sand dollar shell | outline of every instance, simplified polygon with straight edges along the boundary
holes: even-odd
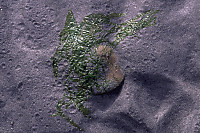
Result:
[[[106,87],[106,92],[108,92],[115,89],[117,87],[118,87],[123,80],[124,79],[124,75],[120,67],[117,63],[117,57],[113,51],[112,48],[109,47],[104,45],[100,45],[96,50],[97,55],[101,57],[102,59],[106,61],[106,65],[107,65],[109,70],[105,73],[106,75],[106,80],[108,84],[107,89]],[[105,90],[101,89],[103,90],[94,90],[94,94],[100,94],[105,93]]]

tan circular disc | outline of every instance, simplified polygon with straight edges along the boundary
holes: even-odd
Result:
[[[115,54],[112,49],[112,48],[109,47],[104,45],[100,45],[96,50],[98,56],[99,56],[104,60],[106,61],[109,69],[107,73],[106,74],[106,80],[109,81],[108,88],[107,87],[106,92],[108,92],[114,89],[118,86],[119,86],[122,81],[123,81],[124,77],[124,75],[120,67],[121,66],[118,66],[117,62],[117,58]],[[94,94],[101,94],[105,92],[103,90],[97,91],[98,90],[94,91]]]

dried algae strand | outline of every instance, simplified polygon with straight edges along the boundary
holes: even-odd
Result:
[[[138,15],[134,18],[120,24],[115,23],[111,21],[111,19],[124,16],[126,14],[120,13],[112,13],[107,15],[100,13],[93,13],[89,15],[84,17],[83,21],[79,25],[76,20],[71,10],[69,10],[66,18],[65,25],[59,36],[59,44],[54,55],[51,57],[54,75],[63,85],[64,89],[64,95],[62,99],[56,104],[57,112],[51,116],[55,116],[59,115],[69,123],[78,129],[84,131],[76,122],[72,120],[67,112],[69,106],[73,106],[82,113],[85,117],[90,118],[90,110],[84,106],[84,104],[92,94],[102,94],[111,90],[115,89],[124,79],[124,75],[120,67],[117,63],[117,58],[113,50],[116,46],[128,36],[136,36],[137,31],[147,27],[152,26],[156,24],[156,17],[153,16],[160,10],[155,11],[151,10],[147,11]],[[106,30],[103,28],[105,25],[112,28]],[[110,41],[110,36],[114,37],[114,41]],[[105,64],[107,66],[105,70],[104,68]]]

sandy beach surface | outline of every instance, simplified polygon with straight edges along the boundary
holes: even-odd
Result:
[[[137,35],[141,38],[128,37],[115,48],[114,51],[118,59],[118,64],[125,74],[124,82],[116,89],[102,96],[95,95],[90,97],[86,105],[91,111],[91,115],[92,119],[87,119],[78,111],[72,107],[69,110],[69,114],[79,125],[85,129],[84,133],[200,133],[200,0],[58,0],[0,0],[0,133],[81,133],[78,130],[59,117],[51,117],[50,115],[56,112],[56,105],[63,95],[63,89],[61,83],[57,82],[54,77],[50,58],[54,53],[59,41],[58,35],[63,28],[65,20],[68,10],[72,10],[77,21],[81,22],[84,16],[94,13],[126,13],[127,15],[117,20],[119,22],[123,22],[136,16],[137,14],[150,9],[161,10],[156,14],[157,20],[157,25],[143,29]]]

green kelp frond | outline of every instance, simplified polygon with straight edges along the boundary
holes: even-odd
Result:
[[[95,13],[86,16],[80,24],[78,24],[71,10],[69,10],[66,19],[65,25],[59,36],[59,45],[56,50],[55,54],[51,57],[53,64],[53,69],[54,75],[58,80],[62,82],[65,92],[63,98],[58,102],[57,107],[57,113],[51,116],[56,116],[58,115],[67,120],[72,125],[80,130],[84,130],[69,117],[63,111],[63,109],[67,110],[69,106],[74,106],[86,117],[90,118],[90,110],[84,106],[84,102],[88,100],[89,96],[93,94],[94,90],[106,89],[108,81],[105,80],[105,76],[101,74],[105,71],[105,62],[101,58],[97,56],[95,49],[100,45],[107,45],[114,48],[122,41],[128,36],[135,36],[136,32],[146,27],[152,26],[156,24],[156,17],[152,16],[158,12],[158,10],[154,11],[149,10],[136,16],[136,17],[125,22],[120,24],[115,23],[111,21],[111,19],[124,16],[126,14],[117,13],[113,13],[106,15],[99,13],[95,14]],[[114,41],[110,42],[109,38],[112,34],[114,37]],[[107,26],[109,29],[103,28]]]

